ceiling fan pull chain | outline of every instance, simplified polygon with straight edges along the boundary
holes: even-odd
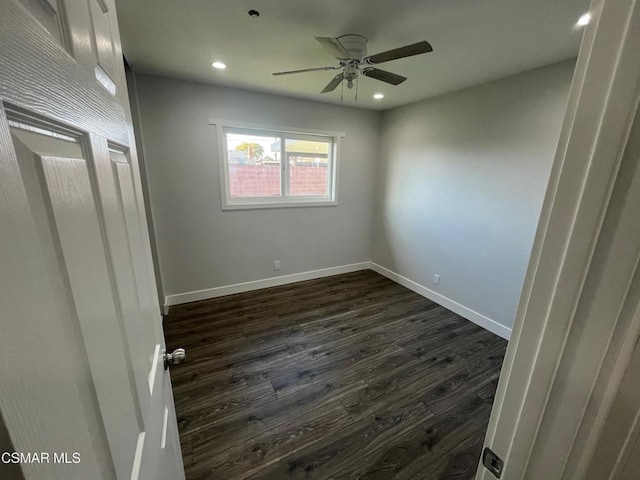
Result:
[[[358,95],[359,77],[359,73],[357,70],[356,75],[356,85],[355,98],[356,103],[358,99]]]
[[[341,104],[343,104],[344,85],[344,82],[342,82],[341,87]]]

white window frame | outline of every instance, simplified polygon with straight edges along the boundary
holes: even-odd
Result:
[[[341,139],[347,136],[344,132],[337,132],[257,124],[209,118],[208,124],[216,127],[220,176],[222,210],[301,207],[334,206],[338,204],[337,192],[338,174],[338,167]],[[232,198],[230,194],[228,156],[226,142],[226,131],[231,131],[235,133],[261,135],[280,138],[282,143],[281,174],[281,197],[260,197]],[[315,140],[330,141],[330,149],[331,153],[328,165],[329,194],[325,196],[292,196],[288,195],[289,185],[289,169],[284,159],[285,155],[285,139]]]

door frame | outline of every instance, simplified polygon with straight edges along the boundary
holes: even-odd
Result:
[[[637,111],[640,93],[640,0],[594,0],[591,6],[592,22],[585,29],[563,124],[511,338],[506,355],[485,442],[505,462],[501,478],[512,480],[527,478],[580,478],[588,464],[595,437],[601,429],[631,355],[640,328],[640,315],[622,322],[621,308],[629,300],[627,293],[635,274],[640,238],[630,239],[623,248],[609,252],[604,267],[595,256],[599,247],[603,248],[602,236],[606,213],[610,211],[612,195]],[[607,293],[612,314],[606,320],[612,330],[603,336],[601,330],[586,328],[603,318],[577,308],[588,293],[585,286],[589,277],[597,276],[602,281],[595,293]],[[568,405],[570,395],[560,396],[558,389],[568,389],[563,373],[576,369],[577,348],[594,353],[590,361],[579,365],[580,377],[572,379],[585,389],[584,404]],[[533,476],[543,461],[537,453],[545,445],[552,445],[551,456],[544,459],[545,477]],[[480,464],[475,480],[491,480],[496,478]],[[555,430],[567,433],[558,437],[545,428],[545,419],[553,418]],[[609,275],[619,273],[616,284],[605,282],[605,268],[610,268]],[[568,408],[575,408],[576,415],[557,415]],[[623,340],[614,343],[616,336]]]

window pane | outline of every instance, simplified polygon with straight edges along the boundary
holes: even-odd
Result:
[[[329,167],[331,148],[331,143],[327,141],[317,141],[286,139],[285,143],[287,164],[289,171],[289,186],[288,193],[292,196],[329,196]]]
[[[251,135],[226,132],[230,196],[234,198],[269,197],[281,197],[281,169],[280,138],[256,135]]]

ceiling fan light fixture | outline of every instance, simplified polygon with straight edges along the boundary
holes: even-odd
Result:
[[[222,63],[224,62],[217,61],[215,61],[211,64],[213,68],[218,69],[226,69],[226,64]]]
[[[384,94],[380,93],[375,93],[373,96],[374,99],[379,100],[384,98]]]

